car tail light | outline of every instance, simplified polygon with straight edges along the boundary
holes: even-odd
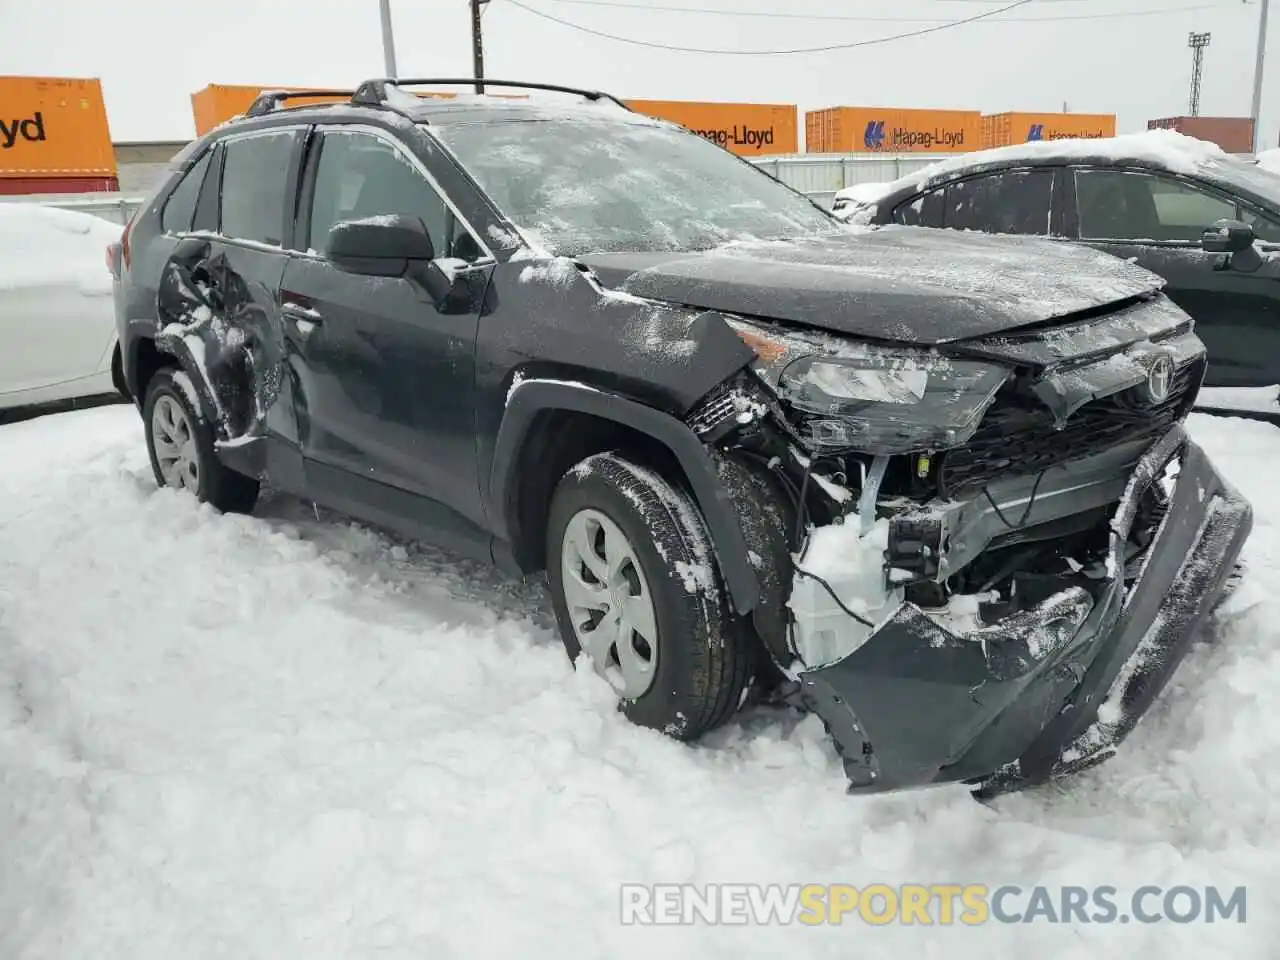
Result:
[[[138,215],[136,211],[126,223],[123,229],[120,244],[120,253],[123,269],[128,269],[130,265],[130,234],[134,221]]]
[[[131,229],[138,215],[136,210],[123,227],[120,239],[108,245],[106,249],[106,262],[109,270],[115,279],[120,279],[124,270],[128,269],[130,265],[130,237]]]

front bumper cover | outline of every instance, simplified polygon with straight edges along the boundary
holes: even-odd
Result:
[[[909,602],[850,656],[800,675],[792,701],[822,718],[842,755],[851,792],[880,792],[952,782],[976,784],[979,797],[1030,787],[1105,760],[1144,714],[1185,655],[1194,636],[1220,596],[1253,526],[1253,509],[1216,471],[1209,459],[1178,424],[1149,449],[1137,466],[1111,521],[1111,577],[1092,597],[1083,590],[1070,590],[975,636],[952,635]],[[1181,464],[1166,514],[1135,582],[1125,587],[1123,551],[1142,496],[1174,458]]]

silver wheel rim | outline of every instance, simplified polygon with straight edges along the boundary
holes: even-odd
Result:
[[[162,394],[156,401],[151,419],[152,437],[157,462],[165,486],[197,492],[199,485],[199,463],[194,433],[189,417],[173,397]]]
[[[594,668],[623,698],[634,699],[643,695],[653,683],[658,662],[659,642],[654,602],[634,547],[615,522],[597,510],[585,509],[573,515],[564,532],[561,553],[562,590],[578,643],[591,660]]]

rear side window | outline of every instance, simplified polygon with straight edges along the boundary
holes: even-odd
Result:
[[[289,167],[295,140],[293,130],[252,136],[225,142],[221,191],[220,233],[227,237],[282,246],[286,211],[285,198]]]
[[[342,221],[397,214],[422,218],[438,256],[446,255],[446,205],[431,184],[401,152],[385,140],[365,133],[330,130],[324,133],[316,174],[308,243],[309,250],[323,253],[327,246],[328,233],[334,224]]]
[[[200,192],[214,152],[209,149],[185,175],[165,202],[161,217],[162,230],[167,233],[183,233],[191,230],[195,211]]]
[[[944,225],[949,228],[974,230],[992,233],[1048,236],[1050,228],[1054,174],[1051,169],[1011,170],[952,183],[947,187]]]

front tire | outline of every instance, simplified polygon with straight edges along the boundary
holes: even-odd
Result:
[[[142,413],[148,450],[157,485],[189,491],[199,500],[227,513],[248,513],[254,508],[259,492],[259,481],[226,468],[215,456],[213,431],[207,421],[197,413],[188,390],[184,390],[176,378],[185,375],[170,368],[156,373],[148,385]]]
[[[739,625],[733,622],[709,538],[694,502],[656,474],[615,454],[599,454],[573,467],[558,484],[550,508],[547,536],[547,569],[554,608],[565,649],[572,661],[585,651],[593,668],[617,690],[623,712],[636,724],[660,730],[680,740],[693,740],[727,721],[736,711],[751,677],[752,649]]]

